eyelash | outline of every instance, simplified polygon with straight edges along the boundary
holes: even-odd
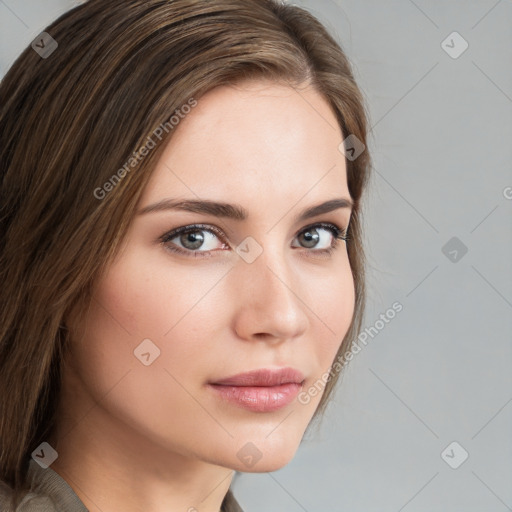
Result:
[[[310,252],[327,256],[331,256],[339,246],[339,239],[346,242],[350,239],[347,234],[347,230],[331,223],[321,222],[307,226],[297,233],[296,237],[305,232],[312,229],[321,228],[331,231],[334,238],[333,244],[328,249],[311,249]],[[177,236],[198,231],[207,231],[217,236],[225,243],[223,239],[224,235],[221,230],[211,225],[199,224],[194,224],[181,227],[166,233],[158,239],[164,245]],[[187,256],[191,256],[197,258],[203,258],[212,257],[212,251],[196,251],[188,249],[183,249],[176,246],[167,245],[166,249],[172,252]]]

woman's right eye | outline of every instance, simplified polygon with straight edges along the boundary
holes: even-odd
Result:
[[[212,257],[211,252],[221,249],[229,249],[228,244],[222,243],[222,247],[215,247],[216,240],[224,235],[218,229],[212,226],[192,225],[182,227],[165,234],[161,238],[161,242],[165,245],[168,250],[181,254],[191,255],[194,257]]]

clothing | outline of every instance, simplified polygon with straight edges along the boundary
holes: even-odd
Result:
[[[30,459],[27,476],[27,480],[30,486],[30,491],[23,498],[15,512],[88,512],[88,510],[66,481],[56,472],[49,467],[45,469],[40,466],[35,460]],[[8,510],[10,495],[10,488],[4,483],[0,489],[0,509],[2,512]]]
[[[16,512],[89,512],[88,510],[66,481],[56,472],[49,467],[44,470],[35,460],[30,459],[27,477],[30,487],[30,491],[23,498],[20,504],[16,509]],[[9,511],[10,487],[0,481],[0,512]],[[238,512],[243,512],[230,490],[229,490],[224,500],[223,505],[229,505],[231,510]]]
[[[224,499],[222,504],[221,511],[228,510],[231,512],[243,512],[243,510],[235,498],[233,494],[231,489],[229,489]]]

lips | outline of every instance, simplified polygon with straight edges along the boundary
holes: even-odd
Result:
[[[305,378],[301,372],[292,368],[284,368],[280,369],[261,369],[239,374],[207,384],[216,397],[239,408],[259,413],[271,413],[289,405],[295,400],[303,385]]]
[[[248,372],[242,373],[210,383],[211,385],[230,386],[243,386],[252,387],[257,386],[266,387],[279,386],[283,384],[301,384],[306,379],[300,371],[293,368],[288,367],[280,369],[260,369]]]

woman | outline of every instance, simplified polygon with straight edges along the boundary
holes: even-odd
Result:
[[[361,324],[364,304],[364,258],[361,227],[361,206],[370,168],[365,107],[346,56],[324,27],[304,9],[270,0],[111,0],[90,0],[54,21],[15,62],[1,83],[0,273],[2,278],[0,336],[0,476],[4,508],[24,510],[157,511],[166,510],[241,511],[230,489],[234,471],[261,472],[278,470],[291,460],[309,423],[323,412]]]

